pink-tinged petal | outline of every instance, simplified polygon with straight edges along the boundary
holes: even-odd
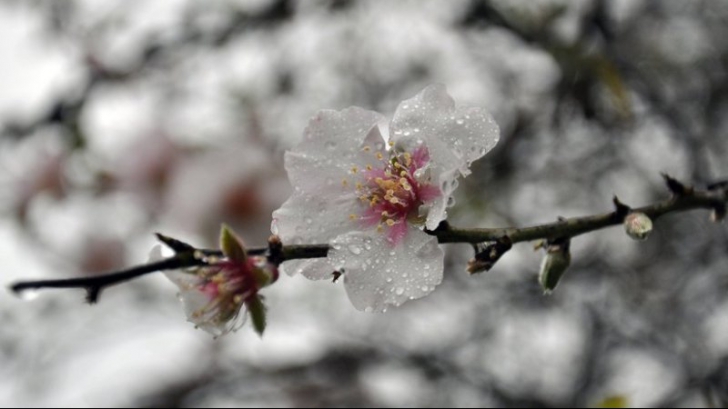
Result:
[[[365,180],[370,179],[382,178],[386,177],[385,170],[381,168],[374,168],[371,170],[366,170],[363,175]]]
[[[438,244],[437,239],[410,225],[406,225],[408,229],[402,242],[394,249],[384,234],[373,232],[353,232],[335,239],[329,255],[332,266],[344,272],[344,282],[349,298],[357,309],[370,312],[384,312],[390,307],[398,306],[409,300],[425,297],[443,280],[444,253]]]
[[[420,199],[425,203],[430,202],[442,196],[442,192],[438,186],[427,184],[423,184],[425,185],[421,185],[418,191]]]
[[[408,230],[407,221],[405,220],[400,220],[390,227],[388,227],[387,238],[395,250],[402,243],[406,236]]]
[[[366,228],[370,228],[378,226],[381,222],[381,211],[377,210],[377,208],[373,207],[367,207],[362,215],[359,220],[362,226]]]
[[[412,154],[412,163],[415,170],[421,169],[427,165],[431,160],[428,148],[424,145],[420,145],[422,146],[417,147]]]

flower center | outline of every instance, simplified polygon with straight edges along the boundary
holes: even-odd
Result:
[[[429,154],[425,146],[417,148],[412,155],[408,152],[392,152],[388,158],[381,152],[376,152],[376,157],[379,162],[377,167],[369,166],[362,172],[363,182],[357,183],[356,188],[360,200],[364,206],[363,216],[351,215],[351,220],[361,220],[364,225],[368,227],[376,226],[379,232],[387,232],[389,240],[395,244],[399,243],[403,239],[407,229],[407,221],[421,225],[424,221],[420,214],[420,206],[439,196],[441,191],[431,184],[425,168],[429,162]],[[358,169],[352,169],[352,173],[359,174]]]

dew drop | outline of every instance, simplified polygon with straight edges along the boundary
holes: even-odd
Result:
[[[392,256],[392,257],[396,255],[396,251],[390,251],[389,255]]]
[[[374,311],[375,310],[371,307],[366,307],[365,310],[366,313],[373,313]]]
[[[429,287],[427,286],[422,286],[421,289],[423,292],[427,292],[429,291]]]
[[[415,128],[412,130],[416,133],[419,133],[420,132],[420,128]]]
[[[462,119],[457,119],[456,122],[458,125],[462,125],[464,124],[464,120]]]
[[[362,249],[359,246],[355,245],[351,244],[353,245],[349,245],[348,248],[351,253],[355,255],[359,255],[362,253]]]
[[[392,283],[393,281],[393,279],[391,277],[387,277],[386,280],[387,283]]]
[[[404,136],[408,136],[412,133],[410,131],[404,131]]]
[[[311,225],[313,222],[314,221],[310,218],[308,218],[305,220],[306,224]]]
[[[278,221],[274,219],[271,225],[271,231],[273,235],[279,235],[279,232]]]
[[[395,291],[396,295],[400,295],[400,296],[404,294],[404,289],[400,287],[397,287]]]

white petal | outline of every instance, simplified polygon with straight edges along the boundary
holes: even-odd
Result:
[[[363,169],[367,164],[373,164],[376,159],[374,150],[382,151],[385,147],[384,141],[379,131],[378,123],[382,121],[382,116],[375,112],[353,107],[341,111],[325,110],[318,113],[310,122],[304,133],[304,140],[291,151],[285,154],[285,166],[292,185],[299,191],[314,194],[328,191],[330,187],[341,187],[343,179],[351,177],[353,168]],[[363,149],[366,144],[371,145],[367,153]]]
[[[421,142],[425,143],[429,149],[434,168],[446,172],[456,168],[465,176],[470,173],[468,167],[475,160],[483,156],[496,145],[499,139],[499,128],[490,114],[483,108],[457,108],[443,85],[437,84],[428,87],[413,98],[402,102],[398,107],[391,124],[391,132],[394,142],[406,146],[414,146]]]
[[[280,237],[284,244],[324,244],[328,243],[337,236],[346,232],[360,229],[358,222],[351,220],[350,215],[360,213],[362,206],[354,192],[348,194],[330,197],[324,196],[312,196],[305,194],[294,194],[284,203],[282,207],[273,213],[272,232]]]
[[[398,306],[409,300],[420,298],[430,293],[441,283],[443,275],[444,254],[435,237],[430,236],[410,225],[405,240],[394,249],[383,234],[356,232],[343,235],[334,241],[329,257],[333,266],[344,270],[345,285],[349,298],[357,309],[368,312],[383,312],[392,306]]]
[[[332,266],[327,258],[319,258],[321,259],[299,260],[293,260],[285,262],[281,265],[281,268],[284,273],[291,276],[300,274],[311,280],[333,280],[333,274],[336,269]]]

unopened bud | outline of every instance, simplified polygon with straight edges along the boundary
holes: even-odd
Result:
[[[636,240],[646,240],[653,229],[653,222],[646,214],[639,212],[634,212],[626,216],[624,220],[625,231],[630,237]]]
[[[549,243],[546,247],[546,255],[542,262],[539,274],[539,282],[543,289],[545,294],[551,293],[558,284],[561,278],[568,268],[571,262],[570,245],[569,240],[567,239]]]

